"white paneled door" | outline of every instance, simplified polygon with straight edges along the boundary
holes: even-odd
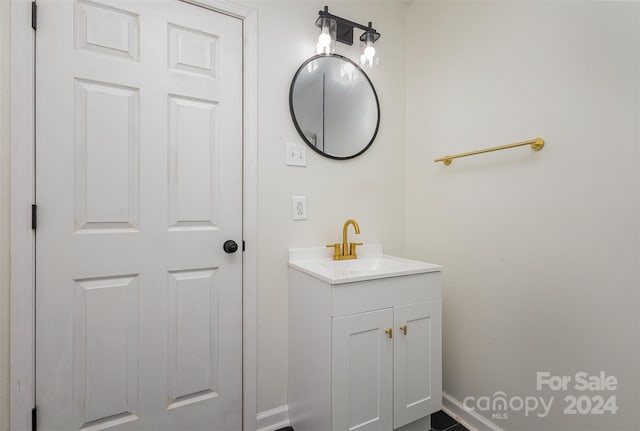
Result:
[[[36,62],[37,200],[39,212],[36,251],[36,390],[40,430],[199,430],[238,431],[242,429],[242,250],[230,254],[222,250],[226,240],[242,243],[242,20],[177,0],[99,1],[39,0]]]

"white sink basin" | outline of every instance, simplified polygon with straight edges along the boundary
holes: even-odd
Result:
[[[443,268],[439,265],[386,255],[382,254],[382,245],[376,244],[365,244],[358,249],[358,258],[351,260],[332,260],[332,249],[323,248],[289,249],[289,266],[331,284],[339,284],[352,282],[416,274],[428,272],[439,271]]]
[[[333,260],[321,263],[320,265],[324,268],[334,271],[360,272],[381,271],[392,271],[400,268],[403,264],[403,262],[388,256],[381,256],[383,257],[367,258],[362,258],[351,260],[337,261]]]

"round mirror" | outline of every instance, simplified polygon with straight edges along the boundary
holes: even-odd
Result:
[[[315,151],[327,157],[335,159],[347,159],[355,157],[367,150],[374,140],[378,131],[380,115],[378,98],[372,83],[362,69],[352,61],[339,55],[315,56],[305,61],[295,74],[291,85],[289,99],[291,115],[295,126],[302,139]]]

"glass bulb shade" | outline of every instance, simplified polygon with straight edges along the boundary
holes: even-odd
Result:
[[[373,45],[374,45],[374,41],[368,39],[364,44],[365,48],[364,47],[363,53],[360,57],[360,61],[361,65],[371,68],[373,67],[376,50]]]
[[[322,18],[321,23],[321,32],[318,38],[318,43],[316,47],[316,54],[323,55],[332,55],[335,51],[336,36],[337,26],[335,19],[326,18]]]

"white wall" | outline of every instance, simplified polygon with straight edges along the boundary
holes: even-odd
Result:
[[[510,412],[508,420],[493,421],[507,430],[639,430],[638,367],[639,243],[639,52],[640,4],[636,2],[414,2],[407,16],[407,150],[406,245],[409,256],[444,264],[444,390],[459,401],[468,396],[490,396],[501,389],[510,396],[556,396],[550,416],[543,419]],[[563,416],[565,393],[536,392],[535,378],[537,370],[565,376],[584,371],[595,374],[602,370],[618,378],[617,400],[620,411],[614,416]],[[457,160],[449,168],[432,162],[435,157],[538,137],[544,138],[548,145],[539,153],[522,148]]]
[[[286,167],[284,163],[284,142],[301,142],[291,120],[288,105],[289,88],[292,77],[302,62],[313,54],[319,33],[314,24],[318,11],[325,5],[324,1],[259,1],[242,3],[259,9],[259,128],[258,360],[258,412],[286,404],[287,372],[287,249],[291,247],[320,246],[340,240],[344,220],[355,217],[362,229],[358,239],[366,242],[382,242],[390,253],[403,252],[404,194],[404,154],[405,62],[404,45],[406,5],[396,1],[344,2],[327,2],[331,12],[358,22],[372,21],[382,34],[379,45],[380,65],[369,74],[376,88],[382,108],[380,132],[371,149],[358,158],[347,161],[336,161],[321,157],[309,149],[306,168]],[[307,195],[308,221],[291,220],[291,195]],[[346,45],[339,44],[336,51],[358,61],[361,48],[348,49]]]
[[[8,430],[9,424],[9,292],[9,143],[9,96],[8,92],[9,72],[10,14],[10,2],[0,1],[0,431]]]

